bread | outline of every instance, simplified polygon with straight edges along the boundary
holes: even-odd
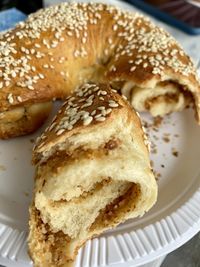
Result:
[[[149,111],[154,115],[163,115],[167,113],[183,109],[188,103],[192,103],[196,112],[197,121],[200,122],[200,110],[199,83],[193,63],[174,39],[162,29],[156,26],[147,18],[139,14],[123,11],[115,7],[102,4],[70,3],[62,3],[62,4],[43,9],[29,16],[27,20],[18,24],[15,29],[9,31],[0,36],[0,112],[4,113],[13,111],[14,116],[19,107],[30,107],[38,102],[42,105],[55,99],[63,99],[70,94],[84,82],[110,82],[112,86],[126,94],[133,106],[139,111]],[[7,121],[0,121],[0,138],[6,138],[23,134],[30,132],[37,128],[41,122],[34,124],[30,128],[32,117],[24,119],[26,112],[25,111],[19,121],[9,121],[10,127],[4,127]],[[42,108],[40,114],[35,118],[42,121],[45,117]],[[23,120],[23,131],[21,131],[21,124]]]
[[[15,109],[6,111],[0,113],[0,128],[1,138],[5,139],[21,135],[19,136],[25,135],[34,131],[41,126],[48,116],[52,108],[52,103],[50,102],[46,102],[48,103],[38,103],[26,106],[16,107]]]
[[[142,129],[140,120],[138,116],[125,99],[120,96],[115,90],[111,90],[108,85],[91,83],[83,86],[78,91],[68,98],[54,119],[52,123],[38,140],[33,152],[33,163],[37,166],[35,180],[35,186],[33,203],[30,209],[30,216],[29,251],[35,265],[39,267],[52,266],[63,266],[67,262],[75,259],[78,249],[89,239],[100,234],[106,230],[114,227],[128,219],[141,216],[153,206],[157,198],[157,184],[151,169],[148,150],[148,142],[145,134]]]

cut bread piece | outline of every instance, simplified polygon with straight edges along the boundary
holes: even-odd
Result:
[[[21,107],[17,107],[12,109],[8,111],[2,112],[0,114],[0,138],[5,139],[6,139],[17,136],[18,135],[25,135],[29,133],[31,133],[37,129],[42,125],[49,115],[51,111],[52,107],[52,102],[47,102],[43,103],[37,103]]]
[[[49,127],[37,142],[33,155],[33,162],[37,167],[35,181],[34,199],[30,211],[30,219],[29,248],[30,254],[36,266],[62,266],[71,260],[75,259],[78,249],[89,239],[100,234],[106,230],[114,227],[128,219],[141,216],[153,206],[157,197],[157,185],[150,165],[148,149],[148,142],[145,134],[142,129],[139,117],[132,109],[126,100],[105,84],[85,84],[79,91],[68,98]]]
[[[113,83],[114,87],[117,89],[120,84],[121,86],[121,93],[126,96],[129,101],[130,101],[132,106],[139,112],[150,112],[152,116],[156,117],[157,116],[163,116],[170,113],[180,111],[188,107],[192,104],[194,100],[192,94],[187,89],[186,91],[186,86],[178,84],[178,83],[171,80],[167,81],[159,81],[158,79],[157,83],[151,83],[150,81],[143,86],[141,86],[130,81],[129,82]]]

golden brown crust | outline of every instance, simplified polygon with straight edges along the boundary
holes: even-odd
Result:
[[[199,84],[193,64],[190,59],[172,37],[162,29],[154,25],[146,18],[139,14],[122,11],[114,7],[101,4],[70,4],[64,3],[57,6],[47,8],[29,16],[27,20],[21,23],[14,29],[2,35],[0,41],[2,48],[0,52],[1,59],[0,74],[0,112],[11,109],[11,108],[39,102],[45,102],[57,98],[64,98],[85,81],[120,81],[124,82],[131,81],[135,84],[144,87],[166,80],[173,80],[184,86],[185,90],[189,90],[193,94],[198,122],[200,117],[199,112],[200,99],[199,94]]]
[[[124,123],[130,123],[134,121],[135,126],[138,128],[138,137],[143,135],[140,131],[141,124],[137,115],[133,112],[131,107],[126,100],[119,95],[116,90],[112,89],[108,84],[97,84],[92,83],[88,84],[85,84],[79,88],[79,90],[66,99],[67,100],[54,118],[52,122],[42,135],[38,138],[33,151],[33,160],[34,164],[39,162],[44,152],[55,149],[62,142],[80,133],[83,134],[91,131],[91,128],[98,131],[98,127],[108,125],[120,114],[124,115]],[[144,138],[147,145],[146,138],[144,134]],[[125,121],[128,117],[129,121]],[[143,142],[142,138],[141,142]]]

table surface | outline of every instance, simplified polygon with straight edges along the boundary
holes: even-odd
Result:
[[[200,267],[200,233],[197,234],[197,235],[184,245],[178,249],[168,255],[161,266],[162,267]]]

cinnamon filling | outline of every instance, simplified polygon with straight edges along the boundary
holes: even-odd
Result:
[[[50,262],[60,265],[64,264],[68,259],[65,252],[67,248],[69,242],[74,240],[67,235],[68,234],[64,234],[62,230],[57,232],[53,232],[49,224],[42,221],[40,211],[33,207],[32,215],[36,218],[32,220],[35,221],[34,231],[38,242],[44,245],[45,251],[48,251],[50,258]],[[98,216],[93,224],[90,226],[89,231],[95,231],[106,225],[118,223],[119,218],[123,212],[128,212],[134,208],[137,200],[140,194],[140,188],[137,184],[133,184],[128,187],[126,192],[122,195],[115,199],[112,203],[108,204],[105,208],[100,211]],[[105,180],[104,183],[110,182]]]
[[[47,161],[42,163],[40,169],[44,168],[47,166],[50,168],[52,173],[56,173],[58,169],[66,165],[66,163],[70,163],[77,159],[88,158],[88,159],[95,158],[99,158],[110,153],[110,151],[116,149],[120,146],[121,142],[118,138],[113,138],[109,140],[105,143],[101,145],[98,149],[93,150],[85,147],[79,147],[76,149],[71,153],[64,150],[59,150],[52,154],[47,160]]]
[[[120,217],[120,214],[129,212],[133,210],[134,207],[135,209],[136,202],[140,195],[140,188],[138,184],[131,184],[127,191],[123,195],[116,198],[113,202],[108,204],[105,208],[100,211],[99,215],[91,226],[89,230],[92,231],[99,228],[104,227],[113,223],[118,223],[118,217]]]
[[[160,102],[164,100],[165,102],[169,104],[170,103],[174,103],[178,102],[179,96],[178,94],[168,93],[164,94],[166,95],[162,95],[150,98],[146,100],[144,105],[146,110],[149,110],[151,106],[157,102],[159,103]]]

